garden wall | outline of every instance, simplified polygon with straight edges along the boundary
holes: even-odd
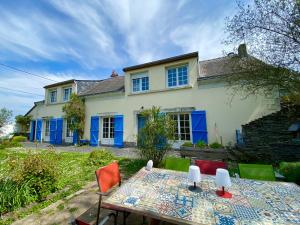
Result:
[[[300,106],[290,108],[284,107],[279,111],[268,115],[242,126],[243,133],[244,145],[242,146],[238,146],[238,149],[246,155],[249,159],[249,161],[254,160],[264,162],[296,161],[300,161],[300,142],[293,140],[293,136],[288,130],[291,124],[297,121],[300,121]]]

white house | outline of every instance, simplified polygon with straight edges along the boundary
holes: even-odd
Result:
[[[271,96],[254,96],[244,99],[237,94],[232,100],[232,91],[225,82],[224,75],[231,75],[226,66],[229,56],[202,61],[198,61],[198,52],[186,54],[147,63],[123,68],[124,76],[119,76],[114,73],[109,78],[102,80],[70,80],[45,86],[45,99],[39,102],[35,102],[33,108],[26,114],[32,116],[31,130],[31,141],[35,140],[55,144],[72,143],[74,138],[62,111],[62,107],[69,99],[71,93],[76,93],[85,100],[86,112],[84,139],[89,140],[91,145],[113,145],[121,147],[125,145],[135,145],[138,129],[143,126],[143,118],[139,116],[141,110],[155,106],[159,106],[163,112],[171,114],[178,126],[175,147],[187,141],[195,143],[201,140],[210,143],[217,141],[225,145],[236,142],[236,130],[241,130],[241,125],[280,109],[278,92]]]

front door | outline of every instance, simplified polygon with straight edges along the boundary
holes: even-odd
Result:
[[[101,144],[106,145],[114,145],[114,117],[103,117],[102,120],[102,129],[101,140]]]

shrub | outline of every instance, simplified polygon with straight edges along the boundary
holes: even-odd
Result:
[[[193,146],[192,142],[186,142],[181,146],[188,147],[193,147],[194,145]]]
[[[152,160],[155,167],[159,165],[163,159],[166,153],[171,149],[171,145],[169,144],[168,140],[174,140],[174,135],[175,129],[174,122],[171,117],[160,112],[160,108],[154,107],[154,106],[150,109],[142,111],[142,116],[147,117],[144,127],[140,130],[138,134],[137,141],[139,153],[141,158],[145,160]]]
[[[203,141],[201,140],[196,143],[196,147],[200,148],[204,148],[208,145]]]
[[[0,149],[10,148],[15,147],[22,147],[22,145],[18,142],[13,142],[8,140],[4,140],[0,145]]]
[[[215,149],[224,147],[221,145],[223,144],[217,143],[219,142],[215,142],[211,144],[210,143],[209,147]]]
[[[292,182],[294,182],[300,185],[300,162],[281,162],[279,166],[279,171],[286,177],[287,181]]]
[[[28,139],[24,136],[15,136],[12,138],[12,142],[24,142]]]
[[[19,184],[26,183],[37,196],[38,200],[42,200],[49,194],[57,190],[58,172],[59,174],[57,163],[59,159],[58,155],[54,152],[50,151],[43,151],[45,152],[34,153],[36,154],[30,153],[23,159],[12,157],[9,158],[8,165],[9,165],[13,180]]]
[[[95,150],[90,153],[88,160],[91,165],[97,166],[99,167],[104,166],[108,164],[114,160],[114,158],[113,154],[103,149],[99,149],[101,150]]]

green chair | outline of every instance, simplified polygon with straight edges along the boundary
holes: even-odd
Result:
[[[238,164],[240,176],[242,178],[253,179],[258,180],[275,181],[275,176],[274,171],[272,165],[253,164]]]
[[[189,170],[190,163],[190,159],[181,158],[169,157],[165,159],[165,169],[173,170],[178,171],[188,172]]]

